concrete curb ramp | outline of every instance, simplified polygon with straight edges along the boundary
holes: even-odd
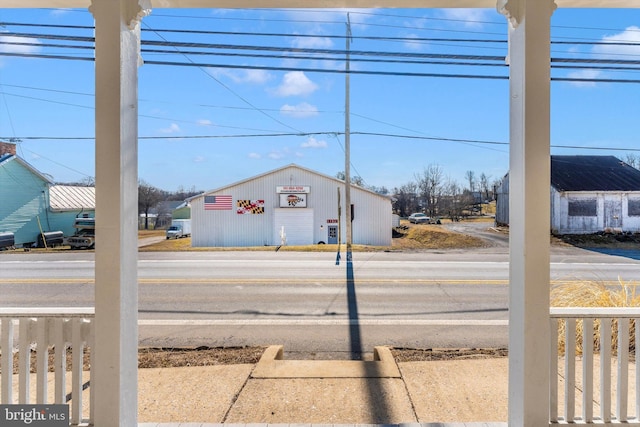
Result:
[[[284,360],[283,346],[269,346],[262,356],[251,375],[251,378],[261,379],[314,378],[401,378],[401,374],[389,348],[380,346],[374,348],[374,361],[334,360]]]

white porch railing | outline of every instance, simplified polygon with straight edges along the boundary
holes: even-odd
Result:
[[[86,422],[93,424],[92,416],[94,403],[90,387],[84,393],[85,400],[89,400],[88,411],[83,401],[83,373],[83,358],[86,347],[93,348],[94,329],[93,324],[94,308],[0,308],[1,390],[1,404],[66,404],[70,399],[70,424],[76,425]],[[71,386],[67,386],[67,351],[71,348]],[[17,350],[18,358],[17,390],[14,390],[14,355]],[[53,349],[53,372],[49,374],[49,349]],[[32,364],[32,354],[35,350],[35,373],[30,373]],[[52,391],[48,390],[48,382],[51,375],[55,383]],[[30,391],[35,379],[35,392]],[[88,414],[88,418],[83,419],[83,410]],[[89,384],[92,381],[90,372]]]
[[[635,325],[640,316],[640,311],[636,308],[552,308],[550,312],[551,334],[550,423],[572,423],[608,425],[617,424],[640,426],[640,380],[635,363],[629,363],[630,339],[634,349],[640,348],[640,334],[634,334]],[[561,326],[564,326],[565,352],[558,348],[558,335]],[[596,355],[594,349],[594,341],[600,343],[600,348]],[[630,390],[629,384],[630,378],[635,382]],[[563,366],[558,363],[564,359]],[[581,350],[581,364],[579,356]]]
[[[634,363],[630,363],[629,344],[635,328],[635,320],[640,318],[640,310],[628,308],[552,308],[550,312],[551,332],[550,425],[570,423],[584,424],[640,426],[640,380]],[[2,404],[55,403],[66,403],[71,400],[71,424],[93,423],[94,403],[90,387],[83,391],[83,355],[86,347],[93,348],[93,308],[0,309],[0,332],[1,370],[0,387]],[[71,373],[71,387],[66,384],[67,368],[66,355],[70,347],[72,352]],[[561,326],[564,327],[565,349],[560,354],[558,348],[558,334]],[[14,353],[18,351],[17,390],[14,390]],[[35,374],[30,374],[32,354],[35,349]],[[50,375],[54,377],[54,389],[51,394],[47,383]],[[635,348],[640,348],[640,334],[635,334],[633,341]],[[53,367],[48,362],[49,351],[52,347],[54,354]],[[598,352],[594,352],[594,339],[602,344]],[[29,389],[35,376],[35,393]],[[610,343],[617,332],[617,346]],[[83,404],[83,395],[90,405]],[[630,378],[635,382],[629,387]]]

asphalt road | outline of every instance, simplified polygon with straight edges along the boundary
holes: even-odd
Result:
[[[502,247],[475,251],[439,251],[400,253],[354,253],[351,267],[334,253],[242,252],[140,253],[139,258],[140,345],[165,346],[226,346],[284,344],[287,352],[346,354],[369,351],[376,345],[392,345],[398,347],[500,347],[508,345],[508,254]],[[57,254],[0,253],[0,306],[7,307],[93,306],[93,252]],[[613,284],[621,277],[628,281],[640,281],[639,261],[634,256],[612,255],[573,249],[554,250],[551,263],[552,279],[558,281],[593,280]]]

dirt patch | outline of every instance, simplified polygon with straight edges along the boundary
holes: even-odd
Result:
[[[436,361],[451,360],[479,359],[500,358],[508,357],[508,350],[505,348],[472,348],[450,349],[420,349],[392,348],[391,351],[396,362]]]
[[[258,362],[265,349],[264,347],[241,347],[219,348],[202,347],[193,349],[187,348],[169,349],[161,348],[144,348],[139,350],[138,357],[138,368],[158,368],[192,366],[204,366],[238,364],[254,364]]]
[[[636,249],[640,248],[640,233],[598,233],[594,234],[564,235],[559,236],[555,236],[555,238],[565,244],[582,248],[598,248],[621,249]]]
[[[392,245],[392,249],[453,249],[476,248],[488,246],[486,242],[479,238],[451,231],[439,225],[415,224],[402,224],[401,226],[394,229]]]
[[[139,369],[152,368],[161,368],[249,364],[256,364],[267,347],[199,347],[197,348],[140,348],[138,355],[138,365]],[[507,357],[508,351],[504,348],[472,348],[450,349],[430,349],[390,348],[396,362],[436,361],[451,360],[482,359]],[[85,350],[83,370],[90,370],[89,352]],[[36,353],[34,350],[31,355],[31,372],[36,373]],[[53,351],[50,349],[49,360],[49,371],[53,373]],[[18,374],[18,352],[14,356],[14,374]],[[67,370],[71,370],[71,351],[69,350],[67,356]]]

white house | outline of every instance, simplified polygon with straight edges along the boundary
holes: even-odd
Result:
[[[192,236],[192,245],[196,247],[218,246],[229,247],[281,245],[338,244],[339,234],[343,244],[345,240],[346,221],[352,213],[353,244],[389,246],[392,240],[392,212],[390,199],[364,188],[352,186],[351,195],[351,209],[347,209],[344,202],[345,183],[341,180],[292,164],[191,198]]]
[[[587,234],[606,231],[640,232],[640,171],[613,156],[555,156],[551,157],[551,210],[550,214],[551,230],[554,234]],[[497,192],[496,222],[500,224],[509,224],[508,198],[509,194],[509,182],[507,174]]]

